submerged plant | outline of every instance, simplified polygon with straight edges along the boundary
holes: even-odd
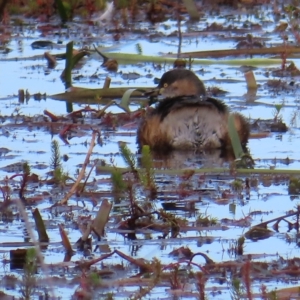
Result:
[[[26,202],[26,199],[24,195],[25,189],[28,182],[28,178],[31,172],[31,169],[27,161],[23,165],[23,173],[22,178],[21,185],[20,189],[19,194],[20,199],[24,202]]]
[[[197,285],[197,289],[199,293],[199,298],[200,300],[204,300],[206,299],[205,292],[205,284],[207,280],[204,274],[205,273],[199,272],[196,273]]]
[[[196,222],[197,226],[201,226],[205,227],[212,226],[217,224],[217,218],[216,218],[203,214],[200,213],[197,218]]]
[[[266,300],[278,300],[279,298],[277,294],[277,291],[275,290],[268,291],[267,287],[265,287],[267,286],[263,284],[260,286],[261,298],[261,299]]]
[[[151,195],[151,199],[155,197],[157,190],[154,178],[155,178],[154,174],[153,161],[151,153],[149,146],[143,146],[142,151],[141,158],[141,162],[143,169],[138,169],[137,166],[135,156],[128,147],[125,143],[120,143],[119,146],[120,153],[126,164],[130,169],[133,174],[135,175],[135,179],[141,183],[146,189],[150,191]],[[120,182],[119,178],[116,178],[117,174],[115,172],[114,176],[113,181],[119,180],[116,183]]]
[[[242,282],[237,278],[233,278],[231,282],[231,289],[230,287],[231,299],[234,300],[239,300],[243,298],[244,298],[245,292],[245,288]]]
[[[101,278],[98,273],[95,272],[91,272],[88,277],[88,281],[89,285],[95,287],[99,286],[99,285],[101,282]]]
[[[246,237],[242,236],[241,237],[237,239],[236,246],[236,254],[239,255],[243,255],[244,245],[245,241],[245,238]]]
[[[50,167],[53,171],[53,179],[56,184],[66,185],[65,184],[66,180],[69,178],[68,174],[65,172],[64,171],[61,164],[61,157],[59,145],[57,141],[55,140],[54,139],[51,143],[51,154]]]
[[[59,143],[55,140],[52,140],[51,145],[51,155],[50,168],[54,170],[61,167],[61,156],[59,147]]]
[[[182,286],[181,282],[179,278],[179,266],[177,265],[175,265],[171,271],[170,273],[169,280],[171,287],[172,290],[176,290],[182,288]]]
[[[101,299],[106,300],[113,300],[114,299],[113,295],[114,297],[114,293],[111,292],[107,293],[106,293],[105,297]]]
[[[151,274],[146,274],[150,276],[148,277],[150,280],[149,285],[146,287],[140,287],[139,291],[133,295],[132,295],[130,299],[134,300],[141,299],[150,298],[145,296],[149,295],[152,289],[158,286],[158,285],[161,281],[161,279],[163,267],[161,263],[161,261],[156,258],[155,257],[151,263],[149,263],[149,266],[152,270]]]
[[[266,299],[271,300],[279,300],[279,298],[277,294],[277,291],[275,290],[273,290],[269,292],[267,296],[268,298]]]
[[[140,179],[144,186],[146,188],[150,191],[151,195],[151,198],[154,198],[157,192],[157,188],[155,184],[155,180],[153,164],[153,159],[151,153],[150,148],[148,145],[144,145],[142,149],[141,163],[143,168],[144,168],[143,171],[140,171],[139,174]]]
[[[296,195],[300,194],[300,179],[295,177],[291,177],[289,183],[288,187],[288,191],[289,195],[293,194]]]
[[[181,219],[181,218],[170,213],[165,212],[165,211],[161,209],[160,208],[159,213],[162,219],[171,229],[172,237],[178,236],[177,235],[180,230],[180,225],[185,223],[188,221]]]
[[[63,171],[62,167],[59,167],[55,169],[53,173],[53,178],[55,183],[58,184],[63,185],[61,186],[65,185],[66,181],[69,177],[68,174]]]
[[[231,186],[234,192],[235,191],[241,193],[243,189],[243,181],[239,179],[235,179],[231,184]]]
[[[130,168],[133,173],[137,173],[136,167],[136,163],[135,158],[133,154],[125,143],[121,142],[119,144],[119,150],[121,155],[124,160],[125,164]]]
[[[125,181],[123,179],[122,173],[117,169],[115,168],[111,173],[111,177],[113,188],[113,192],[117,194],[120,194],[126,190],[127,185]]]
[[[36,253],[34,248],[29,248],[31,249],[27,249],[26,255],[26,259],[24,267],[24,273],[22,277],[22,285],[20,288],[20,292],[23,298],[27,300],[32,299],[32,297],[36,289],[36,277],[35,277],[37,265],[36,264]]]

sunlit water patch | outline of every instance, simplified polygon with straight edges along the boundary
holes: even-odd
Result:
[[[238,238],[244,235],[250,227],[272,219],[279,218],[296,209],[298,202],[297,195],[289,195],[289,182],[287,178],[277,178],[272,175],[235,175],[227,175],[196,174],[186,180],[182,174],[156,176],[158,194],[155,200],[148,200],[147,194],[139,185],[133,196],[140,206],[148,205],[159,212],[165,202],[182,206],[168,212],[186,221],[176,237],[171,236],[171,229],[164,237],[164,232],[152,229],[150,225],[136,229],[136,240],[129,239],[127,235],[133,231],[119,228],[120,223],[129,218],[132,205],[125,191],[119,204],[113,195],[110,174],[92,171],[87,187],[81,197],[73,196],[67,206],[51,208],[57,201],[61,201],[73,183],[71,179],[59,187],[48,184],[51,161],[51,147],[53,139],[58,141],[61,154],[69,158],[61,162],[65,172],[73,179],[77,177],[85,159],[93,129],[100,130],[102,141],[96,144],[87,167],[86,175],[98,158],[98,164],[119,167],[127,167],[120,153],[119,142],[126,143],[133,154],[137,153],[136,134],[138,119],[114,128],[101,124],[102,119],[95,119],[87,113],[80,121],[87,127],[75,127],[66,140],[59,136],[63,125],[56,126],[44,113],[45,109],[61,118],[69,113],[66,102],[52,100],[51,95],[64,92],[64,85],[60,78],[65,65],[65,60],[58,61],[55,69],[48,69],[47,64],[42,57],[45,51],[53,53],[63,53],[67,42],[75,39],[75,48],[87,45],[92,50],[92,43],[102,47],[104,51],[136,54],[139,48],[144,55],[154,55],[177,54],[179,43],[176,34],[178,22],[173,20],[157,26],[140,23],[141,29],[160,34],[147,39],[145,34],[126,33],[117,43],[101,27],[85,24],[70,24],[71,29],[67,37],[67,30],[61,30],[61,38],[57,38],[55,29],[44,37],[55,43],[48,49],[32,49],[31,43],[42,38],[33,21],[28,29],[17,28],[7,46],[13,50],[7,54],[1,54],[1,68],[0,77],[1,93],[0,110],[1,114],[0,155],[1,195],[5,197],[7,183],[11,186],[9,199],[18,199],[22,176],[11,179],[5,179],[23,172],[23,163],[28,161],[32,173],[39,175],[39,180],[30,184],[25,192],[26,197],[32,200],[26,210],[32,226],[31,210],[37,207],[41,212],[51,241],[42,253],[52,281],[50,285],[58,298],[69,299],[80,287],[83,277],[79,264],[117,250],[134,259],[143,258],[148,262],[157,258],[165,266],[178,263],[180,259],[169,253],[181,247],[188,247],[192,253],[203,253],[216,263],[231,262],[243,264],[251,258],[251,262],[284,263],[282,259],[297,257],[299,252],[296,226],[291,229],[286,221],[281,220],[277,230],[272,223],[267,225],[272,232],[271,237],[254,240],[246,238],[243,255],[237,255],[234,249]],[[254,73],[259,86],[257,92],[252,94],[247,91],[243,69],[239,66],[220,64],[218,59],[212,59],[213,64],[192,64],[192,68],[209,89],[216,86],[228,93],[219,97],[234,111],[239,111],[253,122],[258,119],[274,119],[275,104],[284,103],[279,116],[290,127],[288,132],[282,133],[271,132],[267,137],[250,139],[248,146],[257,169],[299,170],[299,133],[296,114],[299,109],[299,90],[296,76],[279,78],[287,84],[284,90],[271,89],[267,85],[268,80],[279,79],[271,74],[273,70],[281,68],[281,63],[269,65],[266,58],[266,63],[255,68]],[[249,31],[249,22],[261,22],[263,27],[253,33],[254,38],[262,37],[266,46],[282,43],[283,35],[275,30],[277,23],[286,19],[280,17],[275,21],[272,6],[267,5],[261,14],[255,14],[255,9],[248,15],[242,11],[240,15],[226,10],[223,15],[214,13],[197,23],[180,22],[183,36],[181,52],[212,50],[235,49],[237,44]],[[162,76],[164,72],[172,68],[171,63],[153,63],[143,62],[120,65],[117,73],[107,72],[102,66],[102,59],[94,53],[85,59],[73,70],[74,85],[89,88],[101,88],[107,75],[111,77],[111,87],[155,87],[154,79]],[[115,299],[125,299],[141,289],[138,281],[131,283],[124,280],[138,276],[140,268],[116,254],[92,266],[92,270],[112,272],[103,276],[104,287],[97,288],[95,294],[98,298],[110,292],[115,294]],[[80,251],[74,246],[75,254],[68,262],[57,225],[63,223],[72,246],[83,236],[78,227],[80,217],[94,218],[104,198],[115,204],[107,224],[105,237],[98,241],[97,235],[93,235],[92,250]],[[29,237],[17,208],[13,206],[9,216],[4,205],[0,225],[0,250],[4,257],[9,257],[9,251],[26,245]],[[168,161],[160,161],[162,169],[193,169],[214,167],[229,168],[231,164],[218,156],[211,158],[181,152]],[[205,288],[209,299],[229,299],[234,272],[227,270],[208,278]],[[263,282],[270,289],[279,288],[298,284],[297,278],[264,276],[260,282],[253,274],[252,291],[258,293]],[[148,296],[152,299],[169,297],[176,292],[168,278],[152,289]],[[196,280],[190,278],[186,283],[185,294],[179,294],[182,298],[192,299],[199,295]],[[207,262],[203,256],[196,256],[192,261],[198,265],[189,266],[182,264],[184,270],[198,272]],[[217,224],[210,227],[196,225],[197,218],[202,215],[217,219]],[[215,22],[225,26],[238,26],[237,30],[208,31],[208,26]],[[23,103],[16,97],[19,89],[28,90],[32,97]],[[0,273],[1,279],[9,273],[20,277],[21,271],[10,270],[8,262]],[[242,191],[233,191],[233,181],[241,178]],[[246,177],[258,181],[246,192]],[[124,112],[116,106],[111,106],[105,111],[114,114]],[[84,103],[73,103],[73,111],[85,108]],[[40,100],[33,100],[34,93],[47,94]],[[154,215],[155,222],[165,225],[161,216]],[[292,45],[293,34],[289,29],[286,36]],[[18,297],[18,293],[4,287],[5,292]],[[130,109],[135,112],[141,104],[132,104]],[[93,110],[101,109],[104,105],[92,104]],[[294,216],[288,219],[290,223],[296,222]],[[293,59],[298,68],[298,59]],[[26,117],[33,118],[26,122]]]

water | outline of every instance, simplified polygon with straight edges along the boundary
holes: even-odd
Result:
[[[52,71],[42,57],[45,51],[62,54],[67,41],[75,40],[75,48],[86,45],[92,48],[93,43],[106,48],[111,52],[136,53],[138,43],[144,55],[161,55],[178,52],[178,39],[167,35],[177,30],[177,21],[170,21],[153,27],[144,22],[139,25],[151,33],[161,33],[166,36],[149,39],[142,34],[125,33],[117,43],[103,28],[76,22],[70,24],[70,30],[50,30],[43,39],[35,21],[27,20],[30,26],[6,28],[14,33],[6,46],[13,50],[7,54],[1,54],[0,91],[0,107],[1,117],[0,144],[2,148],[0,159],[0,174],[2,192],[7,184],[4,179],[22,172],[22,164],[20,169],[8,169],[7,166],[28,161],[32,171],[39,176],[39,182],[28,184],[26,197],[33,200],[30,207],[26,208],[32,226],[31,208],[39,208],[45,221],[50,240],[48,248],[43,251],[45,263],[51,277],[58,277],[50,285],[58,298],[69,299],[80,286],[81,271],[75,268],[75,263],[95,258],[116,249],[133,258],[144,258],[148,261],[158,258],[164,266],[178,262],[179,258],[168,255],[173,250],[183,246],[195,253],[201,252],[217,263],[237,260],[241,265],[250,254],[255,262],[275,263],[280,255],[283,259],[298,257],[297,231],[288,229],[286,222],[280,221],[279,232],[274,231],[270,238],[256,241],[246,240],[243,257],[236,257],[232,251],[237,239],[248,231],[251,226],[282,216],[296,207],[298,199],[292,199],[288,193],[288,181],[286,177],[276,180],[271,175],[269,181],[258,175],[249,176],[257,179],[259,185],[251,188],[249,196],[245,191],[233,192],[231,184],[235,177],[220,180],[212,176],[195,175],[186,182],[178,176],[162,176],[158,182],[159,199],[148,203],[155,210],[162,208],[161,203],[169,197],[175,202],[195,198],[196,211],[171,211],[171,213],[186,220],[177,238],[161,238],[162,232],[147,227],[137,232],[137,240],[130,240],[124,237],[118,228],[119,222],[125,219],[130,205],[128,198],[123,200],[119,206],[115,203],[107,225],[105,238],[100,243],[100,249],[87,255],[78,250],[67,264],[57,225],[63,222],[72,246],[82,236],[77,227],[85,224],[79,218],[95,216],[102,199],[107,198],[112,202],[110,176],[92,172],[88,182],[95,180],[95,184],[86,187],[86,193],[79,199],[72,197],[65,212],[59,212],[49,209],[54,202],[62,199],[66,189],[46,185],[51,157],[51,140],[56,139],[60,146],[61,155],[67,155],[69,160],[62,162],[63,169],[72,179],[76,177],[88,151],[91,131],[79,123],[74,125],[67,143],[58,136],[65,123],[53,125],[43,112],[47,110],[58,116],[67,116],[66,102],[52,100],[50,95],[64,92],[64,86],[60,78],[65,62],[60,60]],[[274,105],[285,102],[279,116],[290,127],[287,133],[270,133],[268,137],[259,139],[250,139],[248,146],[257,168],[266,169],[271,168],[297,170],[299,166],[299,140],[298,117],[292,119],[299,109],[299,91],[297,78],[281,78],[288,83],[296,81],[292,89],[275,91],[265,86],[268,80],[277,78],[265,75],[281,65],[269,65],[266,58],[266,64],[253,70],[259,86],[256,95],[249,98],[243,72],[239,66],[219,64],[217,59],[213,65],[195,64],[191,67],[208,87],[217,86],[228,93],[220,97],[233,111],[239,111],[251,120],[274,118]],[[260,11],[260,5],[247,15],[247,9],[232,13],[227,7],[222,15],[213,14],[197,24],[182,23],[183,40],[182,51],[218,50],[235,48],[237,37],[246,36],[244,25],[248,22],[264,22],[261,29],[250,31],[255,38],[263,37],[267,46],[283,42],[281,34],[272,32],[279,21],[274,22],[273,7],[265,5]],[[106,75],[112,77],[111,87],[154,86],[154,77],[160,78],[165,71],[172,68],[172,64],[140,63],[119,65],[118,73],[110,73],[101,67],[102,61],[97,54],[87,57],[74,69],[73,76],[82,75],[81,80],[72,82],[78,87],[102,88]],[[92,162],[96,159],[104,160],[106,164],[124,167],[125,163],[119,153],[119,141],[125,142],[133,153],[138,152],[135,140],[137,121],[130,127],[125,126],[107,129],[87,113],[84,122],[101,131],[104,143],[95,145],[88,169],[92,167]],[[137,266],[115,254],[110,258],[92,266],[96,270],[110,269],[114,274],[103,280],[109,287],[95,289],[98,296],[110,291],[115,293],[115,299],[123,299],[139,291],[139,284],[126,282],[122,288],[120,281],[139,273]],[[5,208],[0,225],[0,250],[6,258],[10,251],[19,246],[14,245],[6,246],[4,242],[20,243],[20,247],[25,239],[24,222],[14,215],[10,224],[4,218]],[[209,299],[230,299],[230,289],[233,273],[227,271],[222,284],[219,276],[211,271],[211,276],[207,275],[206,292]],[[283,275],[281,280],[260,272],[261,280],[253,280],[253,292],[258,292],[263,282],[269,290],[298,284],[296,276],[293,280]],[[163,280],[148,296],[152,299],[172,297],[169,280]],[[63,40],[63,44],[50,49],[33,50],[30,43],[40,39],[56,41]],[[218,219],[218,227],[201,228],[194,225],[200,213]],[[32,95],[36,93],[47,94],[46,98],[38,101],[32,98],[20,104],[17,95],[19,89],[27,90]],[[21,183],[21,175],[9,181],[11,199],[17,199]],[[207,24],[218,22],[224,26],[235,25],[239,30],[207,31]],[[20,277],[23,272],[12,270],[7,263],[0,273],[0,278],[8,274]],[[144,190],[138,186],[135,196],[138,204],[142,206],[146,203]],[[122,73],[134,72],[141,76],[135,80],[123,80]],[[197,292],[195,280],[190,279],[186,286],[185,292]],[[185,153],[186,165],[194,167],[198,162],[193,162],[193,157]],[[202,266],[205,262],[203,257],[197,255],[192,262]],[[239,226],[237,221],[249,217],[250,226]],[[196,189],[188,197],[181,194],[184,184],[188,190]],[[113,106],[106,111],[113,114],[123,112],[120,108]],[[198,189],[210,187],[213,191],[207,194],[199,193]],[[73,103],[73,111],[84,108],[85,104]],[[7,294],[19,296],[3,285],[2,289]],[[229,191],[229,199],[222,199],[223,191]],[[14,205],[8,210],[17,215],[18,209]],[[287,31],[289,41],[294,39],[291,31]],[[183,298],[192,299],[195,295],[184,294]],[[190,269],[197,272],[202,270],[195,265]],[[102,105],[94,104],[90,108],[101,109]],[[227,225],[224,219],[230,219],[233,225]],[[93,238],[93,250],[99,243]],[[188,270],[187,263],[181,263],[182,267]],[[298,59],[293,59],[296,66],[300,65]],[[93,79],[92,74],[98,74],[98,79]],[[74,183],[68,179],[68,187]],[[131,105],[133,111],[139,106]],[[154,219],[158,224],[163,221]],[[246,176],[239,176],[244,181]]]

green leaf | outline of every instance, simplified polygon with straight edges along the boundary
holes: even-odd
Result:
[[[234,115],[232,114],[230,114],[228,120],[228,125],[229,135],[234,153],[236,159],[241,158],[244,154],[243,149],[241,145],[240,139],[237,131],[235,125],[234,119]]]
[[[193,21],[199,21],[200,17],[200,15],[196,6],[194,0],[183,0],[183,3],[186,8],[190,18]]]
[[[49,238],[47,233],[46,228],[44,221],[41,216],[39,211],[36,207],[35,210],[32,212],[38,234],[39,238],[39,242],[44,242],[48,243],[49,242]]]
[[[282,63],[281,59],[262,58],[240,59],[206,59],[206,57],[210,56],[210,53],[217,57],[221,56],[226,56],[226,57],[230,55],[234,56],[241,55],[236,52],[241,52],[246,55],[246,51],[251,51],[255,50],[257,55],[262,55],[261,52],[264,48],[260,49],[237,49],[215,50],[200,51],[181,54],[181,58],[194,58],[193,64],[202,65],[212,65],[217,64],[238,66],[242,65],[253,66],[268,66],[272,64],[278,65]],[[118,52],[107,52],[110,50],[105,48],[100,48],[104,56],[109,59],[116,59],[119,64],[130,64],[138,62],[163,63],[168,63],[173,64],[177,58],[177,54],[162,56],[152,56]],[[276,54],[281,53],[284,51],[282,47],[277,47],[274,51],[269,50],[271,54]],[[298,53],[300,52],[299,48],[294,47],[293,53]],[[263,54],[269,54],[268,52]],[[266,48],[267,50],[270,48]],[[200,58],[202,59],[195,59]]]
[[[282,102],[281,104],[275,104],[274,106],[277,112],[279,113],[283,106]]]
[[[131,94],[137,89],[128,89],[123,95],[120,103],[119,106],[120,107],[126,112],[130,112],[129,106],[130,102],[130,100]]]
[[[72,68],[73,46],[73,40],[66,45],[66,57],[64,74],[65,84],[66,88],[68,88],[72,86],[72,78],[71,74]]]
[[[68,21],[68,17],[67,10],[65,6],[62,1],[63,0],[55,0],[55,3],[58,9],[58,10],[62,23],[64,23]]]

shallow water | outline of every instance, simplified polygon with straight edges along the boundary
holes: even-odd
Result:
[[[178,258],[168,254],[175,249],[186,245],[193,253],[204,252],[215,262],[237,261],[243,263],[251,253],[254,261],[271,262],[278,261],[278,257],[291,258],[298,256],[297,230],[288,228],[285,222],[280,223],[278,232],[274,231],[270,238],[258,241],[246,240],[244,248],[244,256],[237,257],[230,250],[238,238],[247,232],[251,226],[285,215],[289,210],[295,210],[298,199],[292,199],[288,192],[288,177],[276,178],[271,175],[267,178],[258,175],[238,176],[243,182],[246,177],[257,179],[258,184],[250,189],[249,195],[244,189],[240,192],[232,191],[233,176],[209,176],[204,181],[200,175],[195,174],[189,182],[192,193],[188,196],[180,195],[180,184],[185,182],[180,176],[157,176],[158,198],[150,202],[156,210],[160,209],[163,202],[198,200],[195,211],[171,210],[174,215],[186,219],[187,225],[182,227],[177,237],[161,239],[162,233],[146,228],[137,231],[137,240],[129,240],[119,233],[118,224],[128,212],[129,200],[124,198],[120,204],[115,203],[106,228],[106,237],[100,242],[93,238],[93,250],[98,243],[101,249],[87,255],[77,250],[66,268],[61,265],[65,256],[57,224],[63,223],[73,246],[81,235],[77,225],[79,216],[95,216],[104,197],[114,202],[111,190],[110,175],[97,174],[94,170],[89,180],[95,180],[95,185],[86,188],[92,193],[98,192],[103,194],[83,197],[79,199],[72,197],[68,204],[71,210],[61,213],[48,210],[50,206],[62,199],[67,190],[47,185],[43,181],[49,177],[51,154],[51,142],[54,138],[59,142],[61,155],[68,154],[69,160],[61,164],[71,178],[75,179],[88,151],[91,132],[83,129],[74,130],[67,144],[58,137],[59,130],[52,128],[43,113],[45,109],[59,116],[67,115],[66,102],[51,99],[50,95],[64,92],[64,86],[60,79],[65,62],[60,60],[53,70],[48,69],[46,61],[41,57],[46,50],[52,53],[63,53],[67,42],[75,39],[75,48],[87,44],[92,50],[92,43],[108,48],[110,52],[137,53],[137,42],[145,55],[161,55],[178,52],[178,37],[166,37],[177,29],[177,21],[167,21],[163,24],[151,26],[145,22],[138,25],[151,33],[161,33],[166,36],[149,39],[143,34],[125,33],[117,44],[103,28],[79,22],[69,24],[70,31],[60,30],[64,45],[55,45],[53,49],[31,49],[31,42],[42,39],[58,41],[54,30],[41,39],[35,20],[29,20],[29,25],[21,30],[17,27],[2,27],[13,33],[7,45],[12,51],[7,54],[0,54],[0,99],[1,124],[0,137],[0,169],[1,189],[5,186],[5,178],[22,172],[22,162],[28,161],[32,171],[39,176],[40,182],[28,185],[26,197],[40,197],[25,209],[31,219],[31,210],[38,207],[45,221],[50,240],[48,248],[43,251],[45,263],[52,276],[61,278],[49,285],[57,298],[68,299],[79,289],[82,272],[75,268],[75,262],[94,258],[116,249],[134,258],[159,259],[163,265],[178,262]],[[299,93],[298,78],[285,77],[280,79],[285,83],[296,82],[289,90],[273,90],[266,86],[268,79],[279,79],[265,73],[281,67],[280,63],[269,65],[266,58],[266,63],[253,70],[259,86],[256,96],[248,97],[243,71],[238,66],[214,63],[210,65],[193,64],[192,69],[205,83],[207,87],[217,86],[228,93],[220,97],[234,111],[239,111],[251,120],[274,118],[274,105],[284,102],[280,115],[289,128],[287,133],[272,133],[266,138],[250,139],[248,147],[258,169],[279,169],[297,170],[299,166],[299,116],[292,125],[292,116],[299,111]],[[244,9],[236,11],[225,7],[223,17],[212,15],[193,25],[183,22],[181,29],[183,33],[182,52],[205,50],[234,49],[238,38],[244,37],[250,30],[243,30],[245,22],[262,23],[263,27],[256,31],[250,31],[254,37],[266,38],[266,46],[283,43],[281,34],[272,32],[279,22],[274,20],[273,5],[265,5],[251,10]],[[111,87],[154,87],[154,77],[160,78],[164,72],[172,68],[172,64],[162,64],[139,62],[135,64],[120,64],[118,73],[110,73],[101,67],[102,60],[94,54],[86,58],[74,69],[73,76],[82,75],[81,79],[72,83],[78,87],[101,88],[106,76],[112,77]],[[91,160],[100,159],[111,165],[111,159],[116,167],[124,167],[125,163],[119,153],[119,141],[126,142],[132,152],[136,153],[136,124],[132,127],[119,127],[115,130],[106,129],[86,113],[84,122],[102,130],[104,144],[94,147]],[[115,299],[125,299],[139,290],[138,284],[116,284],[114,280],[127,278],[138,273],[138,268],[115,254],[102,265],[98,264],[93,267],[100,269],[106,267],[114,273],[107,280],[109,287],[105,289],[95,288],[95,299],[113,291]],[[20,247],[28,236],[21,217],[15,215],[9,224],[2,213],[0,228],[0,250],[4,257],[9,257],[9,251]],[[230,286],[233,274],[227,271],[223,284],[216,275],[207,276],[206,289],[208,299],[230,299]],[[262,273],[259,281],[253,274],[252,292],[258,292],[263,282],[271,290],[298,284],[298,277],[273,277]],[[151,290],[148,297],[152,299],[171,297],[170,284],[164,282]],[[201,228],[194,225],[199,214],[204,214],[218,219],[218,226],[210,228]],[[185,154],[185,162],[180,155],[180,166],[192,168],[205,166],[206,158],[199,161],[197,156]],[[33,97],[21,104],[17,96],[19,89],[28,90],[30,94],[39,93],[47,95],[46,99],[35,101]],[[226,26],[233,24],[238,30],[211,32],[206,31],[207,24],[217,22]],[[9,182],[12,200],[17,198],[20,185],[20,177]],[[247,226],[227,225],[224,219],[239,220],[251,215]],[[11,274],[20,278],[22,271],[10,270],[8,263],[4,264],[0,277]],[[142,205],[149,201],[143,191],[137,190],[135,196],[138,203]],[[184,292],[197,292],[196,282],[190,279]],[[121,72],[140,74],[137,80],[124,80]],[[12,292],[6,284],[0,288],[9,295],[21,296],[17,291]],[[291,45],[295,43],[293,33],[289,28],[286,32]],[[205,264],[204,259],[198,255],[193,261],[201,266]],[[118,113],[123,111],[116,106],[112,106],[106,112]],[[73,111],[84,108],[84,104],[73,103]],[[222,194],[227,189],[232,195],[227,199],[222,199]],[[198,192],[200,188],[212,190],[208,193]],[[17,207],[12,204],[11,211],[17,215]],[[299,59],[292,59],[296,66],[300,67]],[[185,295],[181,298],[192,299],[195,295]],[[103,106],[93,104],[92,108],[99,109]],[[19,163],[19,169],[8,166]],[[195,272],[200,271],[195,266],[190,268]],[[139,106],[132,104],[132,112]],[[35,117],[27,122],[24,117]],[[91,79],[96,72],[98,79]],[[226,162],[220,165],[228,166]]]

